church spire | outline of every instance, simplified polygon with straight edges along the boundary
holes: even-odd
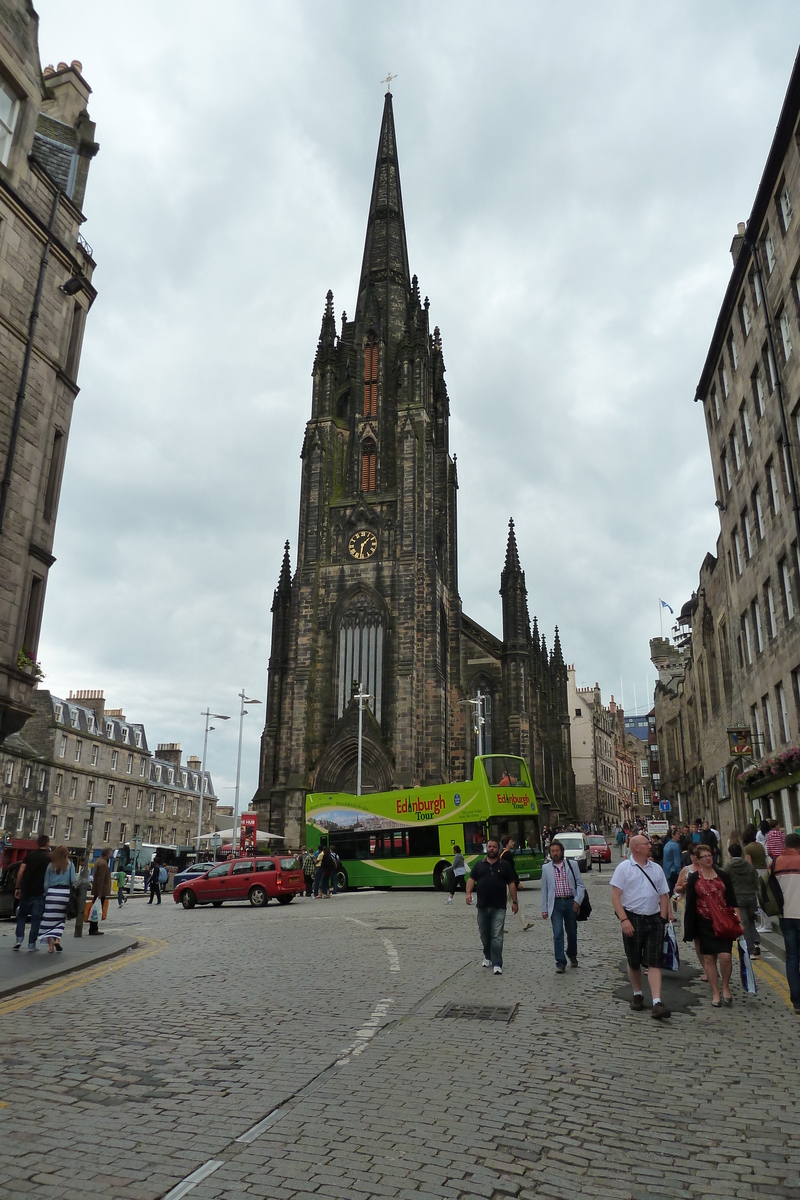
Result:
[[[285,543],[284,553],[278,585],[274,593],[272,611],[275,612],[277,608],[284,606],[290,601],[292,581],[290,555],[290,545],[288,539]]]
[[[519,575],[521,571],[520,563],[517,546],[513,518],[509,519],[509,529],[505,564],[501,576],[501,591],[503,586],[512,576]]]
[[[411,287],[391,93],[386,92],[370,205],[356,312],[356,327],[361,333],[370,298],[378,304],[383,322],[382,335],[393,341],[401,336]]]

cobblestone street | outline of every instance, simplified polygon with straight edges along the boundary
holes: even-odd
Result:
[[[108,924],[138,935],[140,946],[129,955],[0,1002],[3,1074],[0,1096],[0,1197],[81,1198],[232,1200],[261,1197],[412,1197],[416,1200],[549,1196],[622,1200],[711,1196],[800,1198],[800,1115],[797,1051],[800,1023],[791,1010],[780,962],[758,964],[759,996],[745,1001],[735,979],[733,1009],[715,1011],[689,951],[679,976],[667,978],[663,996],[675,1015],[663,1024],[630,1011],[619,928],[611,908],[607,872],[587,876],[594,912],[579,934],[580,969],[555,975],[550,926],[541,919],[537,887],[520,893],[527,933],[509,916],[502,978],[482,969],[475,918],[460,896],[449,906],[440,893],[362,892],[257,911],[244,905],[183,911],[168,898],[159,910],[138,900],[111,914]],[[439,1017],[449,1004],[519,1006],[510,1022]],[[12,926],[0,929],[0,955],[11,955]]]

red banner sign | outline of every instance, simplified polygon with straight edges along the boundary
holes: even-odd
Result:
[[[257,813],[253,812],[246,812],[241,814],[240,821],[240,854],[256,854],[257,821]]]

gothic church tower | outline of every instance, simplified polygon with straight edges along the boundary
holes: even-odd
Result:
[[[256,801],[260,826],[284,833],[290,846],[301,843],[308,790],[355,791],[357,755],[357,704],[351,697],[359,682],[371,698],[365,705],[362,778],[364,791],[443,782],[464,771],[464,710],[458,685],[460,610],[457,575],[455,464],[449,454],[449,405],[439,330],[430,330],[427,298],[422,303],[416,277],[410,277],[391,95],[386,93],[354,321],[343,315],[338,334],[332,294],[328,292],[312,374],[312,405],[303,445],[297,567],[292,578],[288,545],[275,595],[267,706]]]

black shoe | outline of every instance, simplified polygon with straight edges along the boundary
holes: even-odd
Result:
[[[630,1002],[630,1006],[633,1011],[642,1011],[644,1006],[643,1003],[643,996],[640,994],[634,994]]]
[[[578,967],[578,962],[577,957],[575,958],[570,958],[570,965],[573,969]]]
[[[16,951],[19,951],[21,947],[22,943],[17,942],[13,945],[12,949]]]
[[[651,1016],[654,1020],[659,1020],[671,1017],[671,1010],[667,1009],[660,1001],[652,1005]]]
[[[562,974],[565,973],[566,968],[566,964],[557,963],[556,968],[556,973]]]

